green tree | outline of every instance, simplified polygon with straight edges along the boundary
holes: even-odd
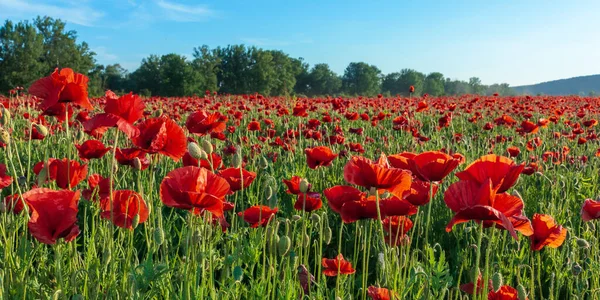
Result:
[[[131,74],[131,79],[133,82],[135,92],[139,92],[144,89],[148,91],[153,95],[159,95],[160,90],[161,86],[161,59],[156,55],[151,55],[148,57],[143,59],[139,68]]]
[[[342,80],[336,73],[331,70],[327,64],[322,63],[314,65],[309,74],[307,95],[313,96],[320,95],[334,95],[340,92],[342,85]]]
[[[425,77],[423,73],[410,69],[402,69],[399,73],[397,72],[391,73],[385,76],[382,83],[382,92],[386,92],[393,95],[399,94],[402,95],[408,95],[410,86],[412,86],[415,88],[415,92],[412,94],[418,95],[422,94]]]
[[[444,83],[444,77],[442,73],[437,72],[433,72],[429,74],[428,74],[426,78],[425,77],[424,89],[424,93],[426,93],[433,96],[438,96],[443,95],[445,90]]]
[[[194,71],[198,73],[201,80],[199,84],[199,88],[205,90],[214,91],[218,91],[218,74],[220,71],[221,57],[220,59],[217,49],[211,50],[208,46],[204,45],[198,48],[194,48],[192,67]]]
[[[353,62],[348,65],[342,78],[343,91],[349,94],[356,95],[374,96],[380,92],[381,72],[377,67],[363,62]]]

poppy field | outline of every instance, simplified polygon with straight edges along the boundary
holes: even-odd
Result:
[[[403,96],[297,98],[254,95],[225,95],[211,92],[193,97],[141,97],[132,93],[119,95],[109,91],[101,98],[88,97],[88,78],[65,67],[0,99],[0,299],[510,299],[598,299],[600,295],[600,238],[598,189],[600,145],[596,131],[600,114],[600,98],[573,96],[490,96],[414,97],[409,91]]]

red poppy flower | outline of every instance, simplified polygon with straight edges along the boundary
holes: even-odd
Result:
[[[247,209],[243,212],[238,212],[238,216],[243,217],[244,221],[250,224],[251,228],[255,228],[259,226],[265,227],[278,211],[278,208],[271,209],[270,207],[262,205],[256,205]]]
[[[49,159],[48,165],[50,172],[47,177],[51,180],[56,180],[56,185],[62,189],[73,188],[77,186],[82,180],[86,178],[88,170],[87,164],[82,165],[78,162],[65,158],[61,160],[55,159]],[[39,169],[43,168],[43,163]]]
[[[63,190],[57,191],[45,188],[35,188],[23,194],[23,197],[31,209],[31,216],[28,223],[29,230],[32,236],[42,243],[49,244],[55,244],[58,238],[63,238],[67,242],[74,240],[80,231],[77,225],[77,221],[78,203],[80,195],[78,191]]]
[[[59,71],[57,67],[50,76],[42,78],[33,83],[28,90],[30,94],[43,99],[40,108],[45,110],[61,102],[71,102],[85,109],[94,110],[88,99],[88,77],[79,73],[75,73],[71,68],[64,68]]]
[[[98,174],[93,174],[88,177],[88,189],[83,190],[82,193],[83,198],[89,201],[93,201],[100,200],[110,197],[110,177],[105,178]]]
[[[331,209],[336,213],[341,214],[343,205],[347,202],[354,201],[360,201],[364,197],[364,193],[353,187],[349,186],[334,186],[323,191],[324,195],[328,200],[328,204]]]
[[[458,166],[460,162],[460,160],[440,151],[429,151],[418,154],[409,161],[414,174],[415,175],[426,181],[440,181],[444,178]]]
[[[581,218],[585,221],[589,221],[595,219],[600,218],[600,201],[596,201],[591,199],[586,199],[582,207],[581,212]]]
[[[339,155],[334,153],[329,147],[323,146],[317,146],[319,147],[309,148],[305,149],[305,153],[307,158],[307,163],[310,169],[315,169],[320,166],[330,166],[335,158]]]
[[[185,125],[189,132],[201,136],[212,133],[219,133],[224,131],[226,127],[226,121],[222,121],[223,117],[220,113],[211,114],[201,109],[200,111],[190,114],[187,119]]]
[[[507,151],[510,157],[515,157],[519,155],[521,151],[520,150],[519,148],[512,146],[507,148]]]
[[[416,155],[415,153],[409,152],[404,152],[402,153],[393,155],[389,155],[387,158],[391,167],[402,169],[409,170],[411,170],[411,166],[410,162]]]
[[[133,148],[117,148],[115,153],[115,157],[117,161],[120,165],[127,165],[135,168],[134,162],[135,158],[139,159],[141,166],[141,170],[146,170],[149,166],[150,162],[147,156],[147,153],[141,151],[141,150]]]
[[[312,211],[320,209],[322,206],[321,195],[318,193],[307,193],[305,194],[301,193],[297,195],[297,199],[295,203],[294,208],[297,210],[303,210],[307,212],[312,212]],[[306,199],[305,197],[306,194]]]
[[[7,174],[7,166],[4,164],[0,163],[0,190],[7,187],[11,185],[13,181],[13,178]]]
[[[176,169],[168,173],[161,183],[160,190],[161,201],[167,206],[191,211],[195,214],[199,214],[205,210],[210,212],[217,217],[223,216],[223,203],[225,196],[229,193],[230,187],[226,180],[204,168],[189,166]]]
[[[481,221],[487,221],[498,224],[510,232],[513,238],[517,239],[514,227],[508,217],[517,215],[518,216],[522,215],[523,203],[519,197],[508,197],[496,198],[496,190],[493,189],[491,179],[487,179],[487,181],[482,184],[472,180],[459,181],[451,185],[445,193],[444,198],[445,203],[455,214],[451,221],[447,224],[446,231],[449,233],[454,225],[466,222],[470,220]]]
[[[562,245],[566,237],[567,229],[560,226],[556,224],[554,219],[550,215],[540,214],[535,213],[532,219],[532,223],[534,232],[530,237],[531,243],[531,249],[534,251],[542,250],[541,249],[546,246],[552,248],[556,248]]]
[[[210,154],[208,159],[201,159],[199,160],[194,158],[187,152],[183,155],[182,161],[184,166],[197,166],[205,168],[209,170],[216,170],[222,167],[222,158],[218,154],[214,152]]]
[[[106,103],[104,109],[104,113],[98,114],[83,124],[86,132],[92,133],[93,137],[97,135],[93,133],[101,133],[105,132],[107,128],[116,127],[130,138],[134,138],[139,134],[139,130],[133,125],[138,120],[143,117],[145,106],[141,98],[137,95],[130,93],[118,98],[111,92],[107,90],[106,97]]]
[[[518,295],[518,291],[516,289],[506,285],[499,287],[501,288],[497,291],[493,291],[493,290],[489,291],[488,296],[488,300],[517,300],[519,299]]]
[[[390,297],[394,294],[387,289],[373,286],[369,286],[368,289],[368,296],[373,300],[388,300],[392,299]],[[414,92],[414,87],[412,92],[410,93]],[[396,299],[395,296],[394,299]]]
[[[474,291],[474,284],[475,283],[471,282],[470,283],[462,284],[460,286],[460,290],[468,294],[472,295]],[[484,282],[482,277],[480,273],[478,276],[477,283],[477,292],[478,296],[483,294],[484,286]],[[487,285],[488,292],[492,290],[493,284],[491,280],[488,280],[488,287]]]
[[[517,165],[510,159],[506,157],[505,157],[492,154],[483,156],[472,163],[463,171],[455,174],[460,180],[473,180],[479,183],[484,183],[487,179],[491,179],[494,188],[498,188],[497,192],[500,193],[504,192],[514,185],[525,166],[522,164]]]
[[[405,192],[410,190],[412,180],[410,171],[389,167],[386,156],[382,153],[379,161],[375,162],[365,158],[355,156],[350,159],[344,168],[344,178],[347,182],[364,187],[368,189],[375,188],[379,190],[387,190],[395,196],[399,198],[403,197]]]
[[[288,187],[287,193],[290,194],[297,195],[301,193],[300,188],[300,182],[302,179],[301,177],[297,176],[294,175],[290,180],[282,179],[283,183]],[[309,185],[309,191],[310,189],[310,183]]]
[[[429,203],[430,199],[434,197],[437,192],[439,186],[437,184],[426,181],[418,180],[413,180],[411,186],[410,193],[403,198],[413,205],[418,206],[422,206]],[[430,185],[433,185],[433,195],[430,195],[430,189],[431,189]]]
[[[89,140],[80,145],[75,145],[76,149],[77,147],[79,157],[83,160],[96,159],[103,157],[112,147],[106,147],[102,142],[95,140]]]
[[[415,87],[411,85],[409,88],[409,93],[414,93],[415,91]]]
[[[127,190],[119,190],[112,193],[112,213],[111,210],[111,201],[110,197],[104,199],[101,203],[100,208],[102,209],[101,216],[104,219],[111,220],[113,224],[119,227],[130,229],[133,229],[133,221],[136,216],[139,216],[139,224],[143,223],[148,219],[149,211],[145,202],[139,194],[133,191]]]
[[[161,117],[146,120],[138,126],[140,133],[137,137],[132,140],[134,145],[140,149],[151,154],[158,153],[165,155],[177,161],[185,154],[187,147],[187,141],[183,129],[176,124],[173,120]]]
[[[18,193],[16,194],[10,195],[5,197],[4,200],[4,204],[6,208],[8,211],[12,211],[14,214],[18,214],[22,212],[24,208],[24,202]]]
[[[322,258],[323,274],[327,276],[336,276],[340,274],[354,274],[356,270],[352,267],[351,263],[344,259],[343,255],[340,252],[336,258],[332,259]]]
[[[261,127],[259,122],[255,121],[253,121],[249,123],[247,128],[249,132],[250,131],[260,131]]]
[[[244,169],[236,168],[227,168],[219,171],[218,175],[225,179],[229,183],[231,192],[232,193],[242,189],[242,183],[244,189],[248,188],[253,181],[257,177],[255,172],[248,171]]]

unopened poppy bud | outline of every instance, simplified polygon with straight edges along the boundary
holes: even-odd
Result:
[[[6,204],[2,201],[0,201],[0,213],[5,213],[7,210]]]
[[[583,269],[579,264],[575,262],[572,266],[572,273],[574,276],[578,276],[583,270]]]
[[[138,170],[142,170],[142,164],[140,159],[138,158],[140,157],[134,157],[133,162],[132,160],[132,164],[134,168],[134,169]]]
[[[202,140],[201,145],[202,149],[209,155],[213,153],[214,149],[213,150],[213,145],[207,140]]]
[[[241,282],[243,279],[243,269],[239,266],[235,266],[233,272],[233,277],[236,282]]]
[[[267,199],[271,199],[273,195],[273,191],[271,187],[269,186],[268,185],[265,192],[266,198]]]
[[[332,229],[329,227],[328,226],[325,230],[324,235],[324,239],[327,245],[329,245],[331,241],[332,237]]]
[[[158,117],[162,116],[163,112],[163,110],[161,109],[159,109],[155,111],[153,116],[156,118],[157,117]]]
[[[117,173],[119,169],[119,165],[117,161],[116,163],[116,159],[112,165],[112,171],[113,173]]]
[[[138,214],[136,214],[133,219],[132,222],[132,228],[134,229],[139,225],[140,219],[140,215]]]
[[[284,236],[280,238],[278,242],[278,253],[282,256],[286,255],[288,252],[290,248],[291,244],[291,240],[288,236]]]
[[[259,164],[259,168],[264,169],[268,168],[269,165],[267,159],[263,156],[259,159],[258,166]]]
[[[292,218],[293,221],[298,221],[302,219],[303,218],[299,215],[293,215]]]
[[[321,220],[320,216],[318,214],[314,213],[311,214],[311,219],[313,222],[314,223],[319,223]]]
[[[155,228],[153,235],[154,241],[158,246],[162,245],[164,241],[165,236],[164,235],[164,231],[160,228]]]
[[[576,242],[579,247],[585,249],[589,248],[590,246],[589,242],[587,240],[579,238],[577,238]]]
[[[4,143],[5,144],[9,144],[10,142],[10,136],[9,132],[2,128],[0,128],[0,142]]]
[[[9,124],[11,117],[11,115],[8,109],[7,109],[3,106],[0,105],[0,115],[1,113],[0,121],[0,125],[5,126],[6,126]]]
[[[102,255],[104,265],[108,265],[110,262],[112,258],[112,253],[110,249],[111,248],[105,248]]]
[[[307,180],[303,178],[303,180],[302,178],[299,185],[299,189],[301,193],[307,193],[310,188],[310,184]]]
[[[43,137],[47,136],[49,132],[48,131],[47,127],[42,124],[34,124],[34,126],[39,135],[43,136]]]
[[[84,131],[80,130],[81,131],[77,131],[77,134],[76,139],[79,140],[83,140],[85,136],[84,133]]]
[[[232,166],[235,168],[240,168],[242,165],[242,158],[240,154],[239,153],[235,153],[232,158]]]
[[[205,151],[196,143],[195,142],[192,142],[188,143],[187,149],[191,157],[192,157],[195,159],[203,159],[208,156],[207,155]]]
[[[310,245],[310,240],[311,240],[309,235],[305,233],[303,241],[303,246],[305,247],[309,247]]]
[[[494,291],[498,291],[503,284],[503,278],[501,274],[497,272],[492,275],[492,286]]]
[[[522,284],[519,284],[517,287],[517,291],[518,299],[521,300],[526,300],[527,298],[527,292],[525,288]]]
[[[47,179],[47,175],[48,169],[46,164],[45,163],[43,167],[38,174],[37,179],[38,186],[39,186],[43,185],[46,181]]]

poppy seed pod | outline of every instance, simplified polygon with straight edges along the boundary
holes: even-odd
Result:
[[[259,160],[258,162],[259,168],[264,169],[268,168],[269,164],[268,165],[268,161],[263,155]]]
[[[503,278],[501,274],[497,272],[492,275],[492,286],[494,291],[498,291],[503,284]]]
[[[37,131],[40,135],[44,137],[48,135],[49,132],[48,131],[47,127],[42,124],[34,124],[35,127]]]
[[[189,142],[191,143],[188,143],[187,149],[191,157],[195,158],[196,159],[205,159],[207,156],[206,152],[202,149],[200,147],[197,143],[193,142]]]
[[[579,247],[585,249],[589,248],[590,246],[589,242],[587,240],[579,238],[577,238],[576,242]]]
[[[300,182],[299,187],[300,192],[303,193],[307,193],[310,188],[310,184],[309,183],[306,179],[302,179]]]

